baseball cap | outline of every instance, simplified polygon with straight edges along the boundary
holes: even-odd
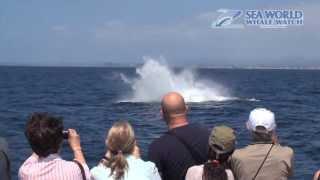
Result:
[[[221,125],[223,126],[217,126],[212,129],[209,139],[209,146],[219,153],[225,153],[230,152],[235,149],[235,143],[236,137],[233,129],[227,126]]]
[[[256,108],[250,112],[249,119],[247,123],[247,127],[249,130],[256,131],[256,127],[260,126],[264,127],[267,131],[271,131],[275,129],[276,128],[275,117],[274,113],[267,109],[263,108]]]

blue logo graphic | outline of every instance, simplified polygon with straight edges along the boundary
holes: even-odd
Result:
[[[219,17],[218,17],[216,21],[214,21],[211,25],[212,28],[242,28],[244,27],[243,24],[235,24],[235,21],[240,18],[243,14],[244,13],[240,10],[235,10],[223,9],[219,9],[217,12],[221,13]]]

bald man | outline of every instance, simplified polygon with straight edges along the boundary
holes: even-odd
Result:
[[[163,180],[184,180],[188,168],[194,165],[202,164],[206,161],[207,157],[208,141],[209,133],[208,129],[196,124],[189,124],[187,117],[188,108],[185,103],[183,98],[178,92],[170,92],[163,97],[161,104],[161,113],[163,118],[169,129],[166,133],[154,141],[150,144],[148,158],[155,163],[161,175]]]

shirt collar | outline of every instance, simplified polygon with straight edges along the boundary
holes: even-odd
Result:
[[[273,144],[273,142],[271,141],[255,141],[251,143],[252,145],[259,144]]]
[[[62,158],[58,155],[60,154],[54,153],[56,154],[51,154],[48,156],[44,158],[42,158],[38,157],[38,159],[40,162],[51,161],[55,159],[60,159]]]

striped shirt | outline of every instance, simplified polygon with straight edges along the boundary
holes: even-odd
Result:
[[[39,158],[34,152],[22,165],[19,170],[19,179],[22,180],[82,180],[82,176],[81,171],[79,167],[75,162],[63,160],[58,154],[52,154],[45,158]],[[90,172],[88,167],[86,164],[82,164],[86,175],[86,179],[89,180],[90,178]]]

